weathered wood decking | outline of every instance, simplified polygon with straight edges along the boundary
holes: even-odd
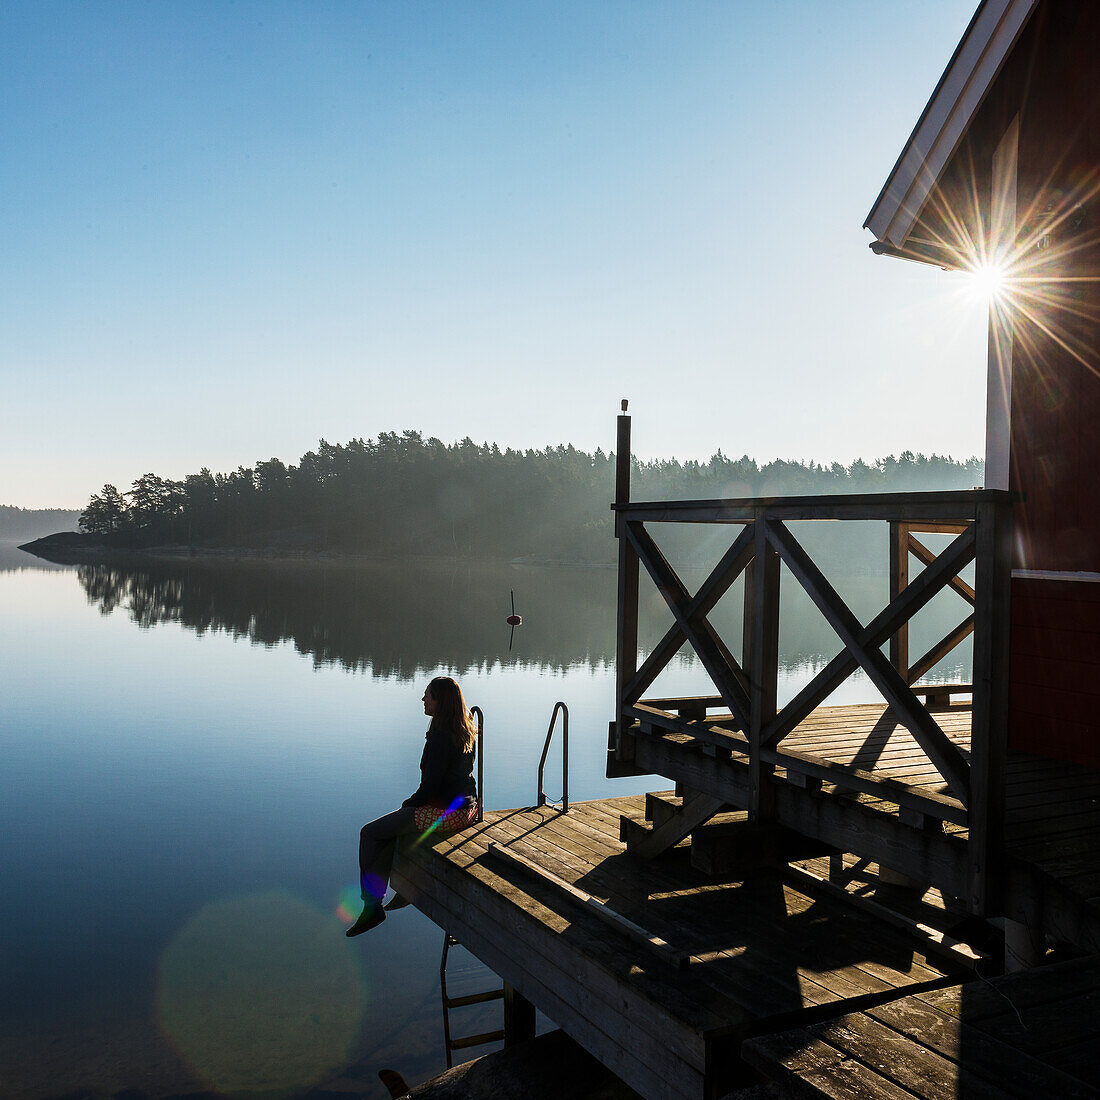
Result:
[[[781,1081],[799,1095],[847,1100],[954,1100],[959,1097],[1010,1098],[1057,1097],[1061,1100],[1100,1096],[1100,958],[1094,956],[978,983],[921,992],[828,1021],[748,1040],[742,1049],[746,1059],[768,1077]]]
[[[968,815],[910,733],[884,704],[817,708],[785,738],[780,747],[764,754],[771,767],[775,822],[901,872],[961,898],[967,889]],[[1005,762],[1004,816],[1005,914],[1082,948],[1100,951],[1100,771],[1010,751]],[[688,720],[670,708],[688,709],[691,700],[655,700],[628,709],[638,722],[631,744],[634,765],[747,809],[751,802],[751,776],[747,738],[729,727],[732,717],[723,711]],[[965,755],[970,751],[971,706],[955,702],[931,708],[937,723]],[[698,700],[715,707],[719,700]]]
[[[487,813],[483,824],[456,836],[401,847],[394,871],[394,886],[641,1094],[656,1097],[708,1097],[729,1083],[745,1037],[830,1018],[841,1012],[894,1000],[908,992],[947,984],[963,970],[952,962],[925,956],[914,938],[843,903],[786,881],[779,867],[744,879],[711,880],[691,867],[685,852],[649,862],[627,853],[619,838],[620,814],[642,819],[645,801],[640,797],[577,804],[564,816],[547,807]]]

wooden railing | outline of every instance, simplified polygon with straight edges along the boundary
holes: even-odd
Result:
[[[725,748],[744,752],[749,768],[748,810],[756,821],[773,817],[774,768],[786,768],[788,780],[811,788],[837,778],[835,765],[784,749],[781,742],[852,673],[861,668],[945,782],[947,793],[919,790],[848,767],[843,770],[844,787],[884,792],[911,822],[928,817],[967,826],[969,906],[975,913],[993,911],[1000,859],[1006,729],[1010,495],[997,490],[633,503],[629,501],[629,467],[620,462],[615,509],[619,552],[616,753],[626,759],[630,731],[654,712],[655,699],[642,703],[642,695],[687,641],[718,692],[715,697],[670,701],[695,736],[707,739],[706,707],[724,708],[730,716],[710,733]],[[793,521],[884,521],[891,526],[891,582],[889,603],[865,624],[852,612],[787,524]],[[840,651],[781,709],[777,706],[780,563],[789,571],[839,637]],[[912,685],[970,634],[974,634],[972,731],[969,753],[950,739]],[[697,591],[691,592],[661,551],[646,524],[657,522],[739,526],[727,551]],[[908,649],[908,624],[914,615],[945,589],[952,589],[974,607],[971,615],[911,664]],[[639,565],[643,567],[673,612],[673,624],[638,666]],[[708,620],[708,614],[742,574],[746,577],[741,661]],[[928,530],[954,536],[937,555],[915,536]],[[629,456],[629,417],[620,417],[619,454]],[[973,561],[975,568],[973,588],[959,575]],[[925,567],[910,581],[910,555]]]

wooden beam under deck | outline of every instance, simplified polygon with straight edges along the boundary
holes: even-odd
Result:
[[[644,816],[642,796],[577,804],[565,816],[547,807],[486,813],[483,823],[457,835],[399,848],[393,885],[595,1056],[646,1097],[711,1097],[732,1080],[741,1041],[747,1036],[822,1019],[944,984],[962,968],[927,957],[916,940],[835,900],[813,896],[770,869],[742,881],[713,880],[692,869],[683,850],[650,862],[627,853],[619,838],[619,815]],[[661,947],[659,953],[639,943],[640,934],[650,935]],[[501,859],[490,846],[502,846],[519,858]],[[686,970],[671,962],[682,957],[690,960]]]

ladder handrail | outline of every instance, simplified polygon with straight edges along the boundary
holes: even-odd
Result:
[[[478,808],[476,821],[480,823],[483,819],[484,799],[483,776],[483,759],[482,744],[484,721],[483,713],[480,707],[476,705],[470,708],[470,715],[476,719],[477,729],[475,747],[477,762],[477,802]]]
[[[562,714],[563,718],[562,730],[563,734],[562,812],[568,812],[568,743],[569,717],[567,704],[558,700],[553,709],[538,769],[538,806],[545,805],[547,801],[544,791],[544,768],[556,723],[559,710]]]

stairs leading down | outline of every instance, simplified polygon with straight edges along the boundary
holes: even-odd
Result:
[[[793,860],[809,858],[829,849],[782,826],[753,824],[749,821],[747,811],[734,809],[708,795],[685,789],[682,794],[652,792],[646,795],[644,822],[624,815],[620,819],[620,838],[627,846],[628,852],[648,859],[657,857],[680,845],[690,837],[691,866],[710,876],[727,875],[769,866],[777,867]]]

